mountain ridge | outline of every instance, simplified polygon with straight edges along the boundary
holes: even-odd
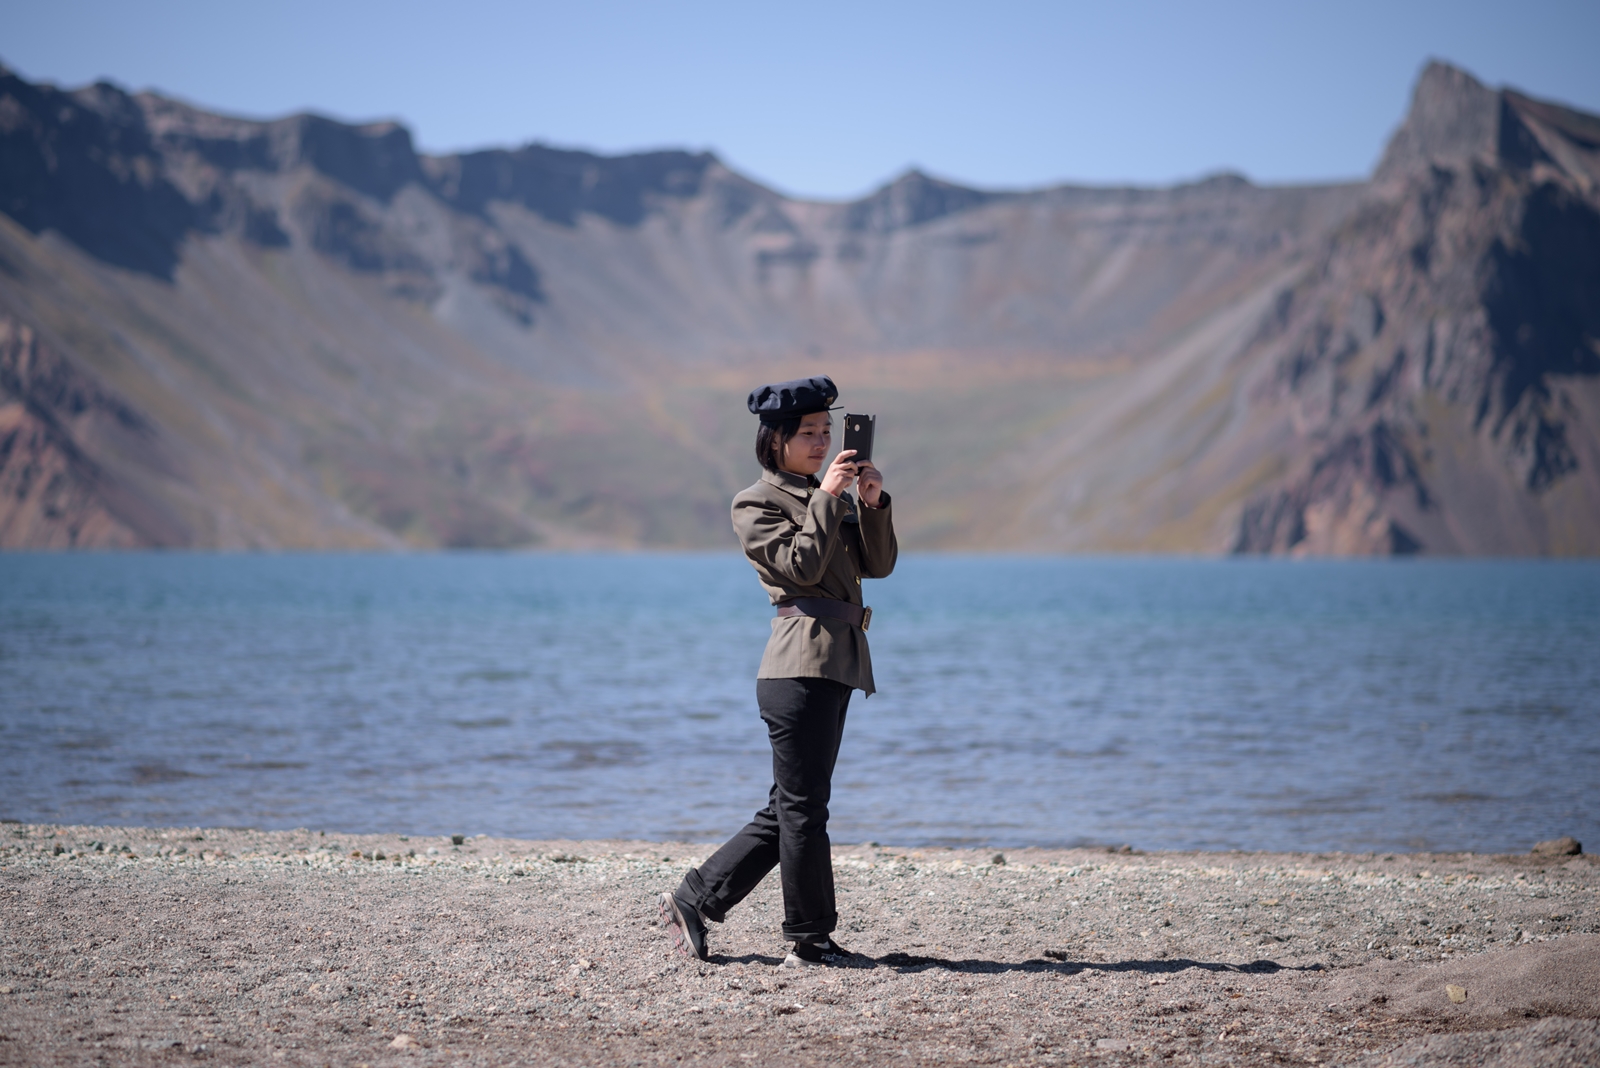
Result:
[[[0,545],[280,546],[727,545],[726,499],[752,477],[739,398],[756,380],[826,369],[885,418],[885,449],[909,546],[969,548],[1313,553],[1596,552],[1600,545],[1595,345],[1600,273],[1593,258],[1600,120],[1433,63],[1369,183],[1262,187],[1227,172],[1177,186],[976,190],[910,169],[854,202],[793,200],[735,172],[710,153],[667,150],[613,157],[537,144],[430,157],[398,123],[351,125],[314,115],[242,120],[103,83],[69,92],[0,72],[0,337],[0,428]],[[57,361],[146,428],[137,446],[94,404],[70,412],[23,381],[27,361]]]

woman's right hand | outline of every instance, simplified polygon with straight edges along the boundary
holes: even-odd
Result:
[[[821,489],[838,498],[853,485],[857,475],[857,467],[853,460],[856,450],[843,450],[835,457],[821,480]]]

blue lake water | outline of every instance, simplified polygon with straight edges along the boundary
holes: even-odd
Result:
[[[1141,848],[1519,851],[1561,833],[1600,845],[1600,561],[1281,561],[911,555],[891,579],[867,584],[879,695],[853,700],[835,784],[832,829],[835,841],[1008,846],[1129,843]],[[0,554],[0,815],[12,819],[155,825],[219,825],[583,838],[722,839],[765,802],[770,764],[752,682],[771,616],[748,565],[739,556],[648,554],[230,555]]]

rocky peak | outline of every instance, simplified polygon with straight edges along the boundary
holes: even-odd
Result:
[[[224,171],[247,169],[282,172],[306,165],[358,192],[385,201],[410,181],[422,182],[422,169],[408,129],[397,122],[385,121],[352,125],[316,114],[304,113],[270,121],[242,119],[209,113],[151,92],[136,97],[143,123],[164,151],[192,155]]]
[[[197,222],[195,209],[164,175],[161,158],[151,141],[132,98],[116,87],[104,82],[69,93],[48,84],[31,84],[7,70],[0,75],[0,210],[31,232],[54,229],[103,261],[168,278],[177,263],[176,243]]]
[[[1500,94],[1482,84],[1466,72],[1438,60],[1430,61],[1418,79],[1407,116],[1391,139],[1374,177],[1379,180],[1402,176],[1432,164],[1461,165],[1473,159],[1494,159],[1498,140],[1501,105]]]
[[[304,163],[352,189],[386,201],[408,183],[423,181],[423,174],[408,128],[394,122],[351,125],[307,113],[274,124],[285,155],[295,163]]]
[[[1524,172],[1542,163],[1591,186],[1600,175],[1600,118],[1558,105],[1530,98],[1511,89],[1491,89],[1460,69],[1435,60],[1427,65],[1417,83],[1407,117],[1391,139],[1373,179],[1380,184],[1402,179],[1431,167],[1457,168],[1475,163]]]
[[[1247,176],[1237,172],[1225,170],[1206,175],[1195,181],[1179,188],[1210,191],[1234,191],[1251,190],[1256,188]]]
[[[552,221],[570,225],[583,213],[598,215],[623,225],[637,225],[646,215],[654,198],[689,198],[699,193],[708,170],[718,162],[712,154],[669,150],[608,157],[584,151],[561,149],[535,143],[513,150],[494,149],[425,160],[433,191],[457,208],[479,215],[492,201],[514,202]]]
[[[886,232],[915,226],[998,198],[1004,195],[976,190],[934,178],[917,169],[911,169],[869,196],[848,205],[844,217],[844,229],[856,232]]]

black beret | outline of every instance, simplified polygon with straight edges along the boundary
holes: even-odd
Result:
[[[837,388],[829,376],[815,376],[760,387],[749,394],[748,409],[766,423],[774,423],[811,413],[829,410],[838,395]]]

